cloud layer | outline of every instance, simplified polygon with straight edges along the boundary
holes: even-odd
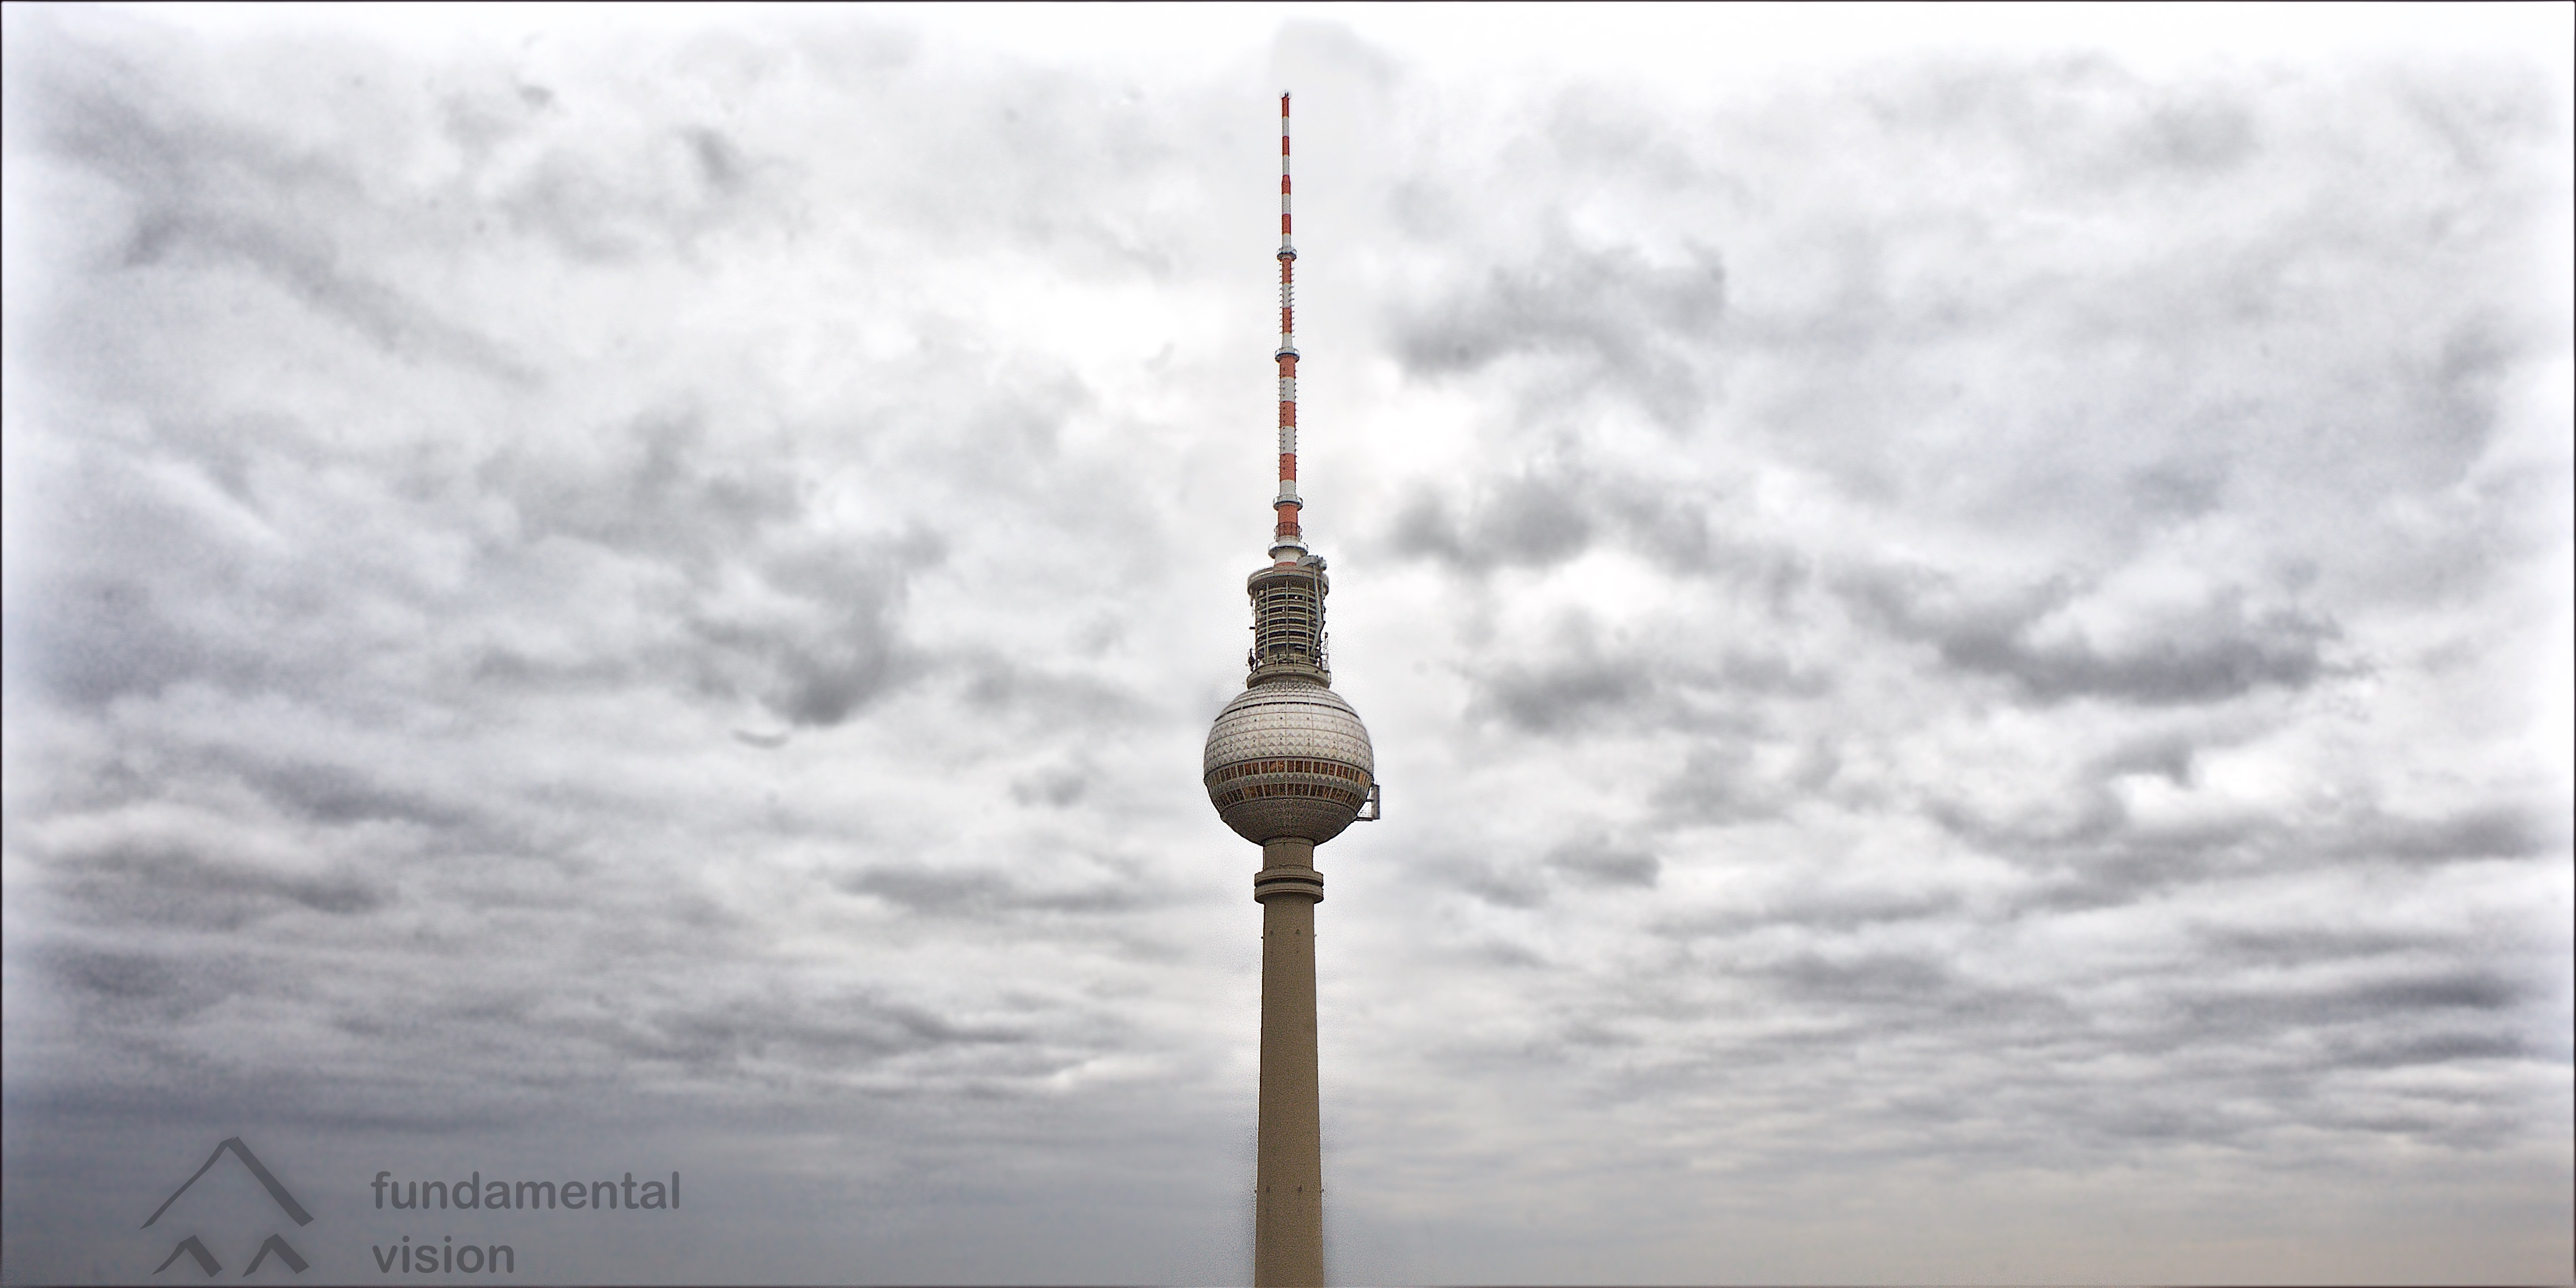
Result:
[[[1242,1254],[1258,982],[1251,866],[1193,781],[1198,739],[1234,686],[1267,470],[1266,83],[1297,85],[1310,532],[1334,560],[1337,681],[1375,731],[1390,816],[1323,851],[1325,1090],[1336,1272],[1359,1280],[2560,1275],[2570,1194],[2569,398],[2567,103],[2547,68],[2508,57],[2146,73],[2112,55],[1915,57],[1701,96],[1576,76],[1464,81],[1345,28],[1294,24],[1222,64],[1133,74],[1018,61],[881,17],[401,43],[359,26],[187,28],[156,17],[13,9],[7,74],[7,1204],[11,1278],[139,1274],[120,1225],[67,1207],[254,1122],[324,1158],[353,1140],[576,1157],[640,1123],[743,1200],[717,1263],[587,1247],[596,1274],[850,1279],[797,1203],[846,1202],[869,1278],[1225,1278]]]

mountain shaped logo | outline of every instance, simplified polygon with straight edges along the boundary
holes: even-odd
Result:
[[[229,1151],[243,1163],[269,1196],[298,1226],[310,1225],[314,1219],[237,1135],[221,1142],[198,1170],[160,1205],[140,1228],[150,1228]],[[222,1265],[199,1236],[192,1234],[181,1240],[153,1273],[157,1274],[187,1255],[208,1278],[218,1274]],[[271,1234],[258,1248],[243,1276],[256,1272],[272,1255],[299,1275],[310,1265],[280,1234]]]

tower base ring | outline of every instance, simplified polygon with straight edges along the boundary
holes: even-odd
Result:
[[[1262,904],[1275,897],[1304,897],[1319,903],[1323,900],[1323,878],[1311,867],[1271,867],[1260,870],[1254,877],[1254,901]]]

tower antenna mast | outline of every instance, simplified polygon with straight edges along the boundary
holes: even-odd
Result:
[[[1290,94],[1283,92],[1280,98],[1280,246],[1277,254],[1280,276],[1280,334],[1276,357],[1278,372],[1278,488],[1274,501],[1276,521],[1271,555],[1276,563],[1294,563],[1305,551],[1300,522],[1302,503],[1297,487],[1297,461],[1296,378],[1299,355],[1295,345],[1294,308],[1294,267],[1297,254],[1293,243],[1290,126]]]

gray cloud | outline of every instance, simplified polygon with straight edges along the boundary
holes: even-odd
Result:
[[[2160,706],[2232,699],[2260,686],[2307,687],[2325,673],[2324,649],[2339,635],[2333,623],[2288,606],[2249,611],[2244,591],[2219,590],[2184,608],[2162,611],[2137,645],[2107,647],[2085,637],[2079,627],[2042,634],[2048,618],[2074,601],[2079,593],[2062,583],[2002,602],[1974,602],[1930,578],[1880,574],[1855,580],[1848,593],[1855,603],[1904,636],[1931,643],[1944,663],[1966,671],[2003,677],[2043,703],[2094,696]]]
[[[1440,496],[1417,492],[1396,516],[1390,543],[1397,553],[1412,556],[1439,556],[1461,567],[1488,567],[1521,564],[1549,565],[1580,554],[1592,539],[1594,524],[1565,483],[1544,477],[1526,476],[1503,483],[1466,521],[1453,516]]]
[[[71,897],[93,907],[141,924],[233,930],[293,906],[337,916],[368,912],[385,902],[385,893],[359,872],[290,873],[214,856],[176,844],[157,846],[140,843],[94,849],[76,848],[60,857],[64,864],[77,865],[81,875]]]
[[[191,112],[124,56],[58,36],[37,41],[48,56],[12,59],[13,80],[23,78],[26,89],[12,100],[23,143],[71,161],[123,188],[132,204],[124,236],[106,270],[133,275],[168,266],[221,264],[243,266],[322,315],[392,353],[462,366],[482,376],[525,381],[533,374],[496,340],[450,321],[426,303],[351,266],[365,251],[346,244],[329,212],[353,212],[388,194],[368,192],[368,178],[346,158],[292,145]],[[30,27],[53,26],[53,19],[36,16]]]
[[[1578,881],[1599,886],[1652,888],[1661,872],[1661,861],[1654,855],[1640,850],[1613,846],[1600,839],[1585,843],[1572,843],[1558,847],[1547,855],[1548,865]]]
[[[1704,395],[1698,372],[1726,314],[1726,271],[1717,250],[1687,242],[1677,264],[1652,264],[1634,247],[1587,248],[1553,228],[1526,258],[1487,269],[1431,299],[1391,303],[1395,350],[1411,372],[1428,377],[1468,375],[1505,361],[1563,362],[1581,373],[1574,378],[1635,394],[1671,424],[1689,425]]]
[[[1657,622],[1654,630],[1612,633],[1590,616],[1575,611],[1505,649],[1470,677],[1472,696],[1469,713],[1536,735],[1572,735],[1589,731],[1676,728],[1719,731],[1738,737],[1759,733],[1761,718],[1754,711],[1829,695],[1833,678],[1759,643],[1712,642],[1703,648],[1684,631]]]
[[[2565,103],[2521,61],[2138,65],[2114,55],[1930,57],[1734,80],[1454,74],[1463,48],[1393,36],[1394,13],[1282,29],[1267,54],[1297,100],[1313,530],[1334,559],[1336,675],[1369,720],[1397,809],[1332,843],[1319,937],[1337,1278],[2046,1278],[2549,1274],[2565,1264],[2569,791],[2561,758],[2569,464],[2549,381],[2568,328],[2531,267],[2564,238]],[[173,1158],[253,1127],[298,1167],[548,1166],[649,1139],[742,1223],[579,1254],[608,1278],[1223,1279],[1240,1272],[1260,989],[1252,852],[1210,817],[1195,771],[1206,720],[1240,683],[1242,584],[1267,522],[1269,102],[1240,88],[1261,53],[1002,54],[1004,32],[834,13],[411,43],[345,13],[314,25],[11,8],[8,71],[6,1204],[12,1276],[134,1275],[123,1208]]]
[[[1033,888],[1002,873],[889,867],[851,874],[834,882],[844,892],[876,897],[915,912],[937,916],[984,918],[1016,912],[1109,913],[1128,911],[1150,903],[1150,897],[1125,880],[1068,889]]]
[[[1728,526],[1729,513],[1743,504],[1730,488],[1639,474],[1590,455],[1569,431],[1513,474],[1444,478],[1418,485],[1400,502],[1379,541],[1386,553],[1402,558],[1437,560],[1459,574],[1484,578],[1505,570],[1554,568],[1597,550],[1615,550],[1635,555],[1676,574],[1757,590],[1783,609],[1815,575],[1813,555],[1777,547]]]

